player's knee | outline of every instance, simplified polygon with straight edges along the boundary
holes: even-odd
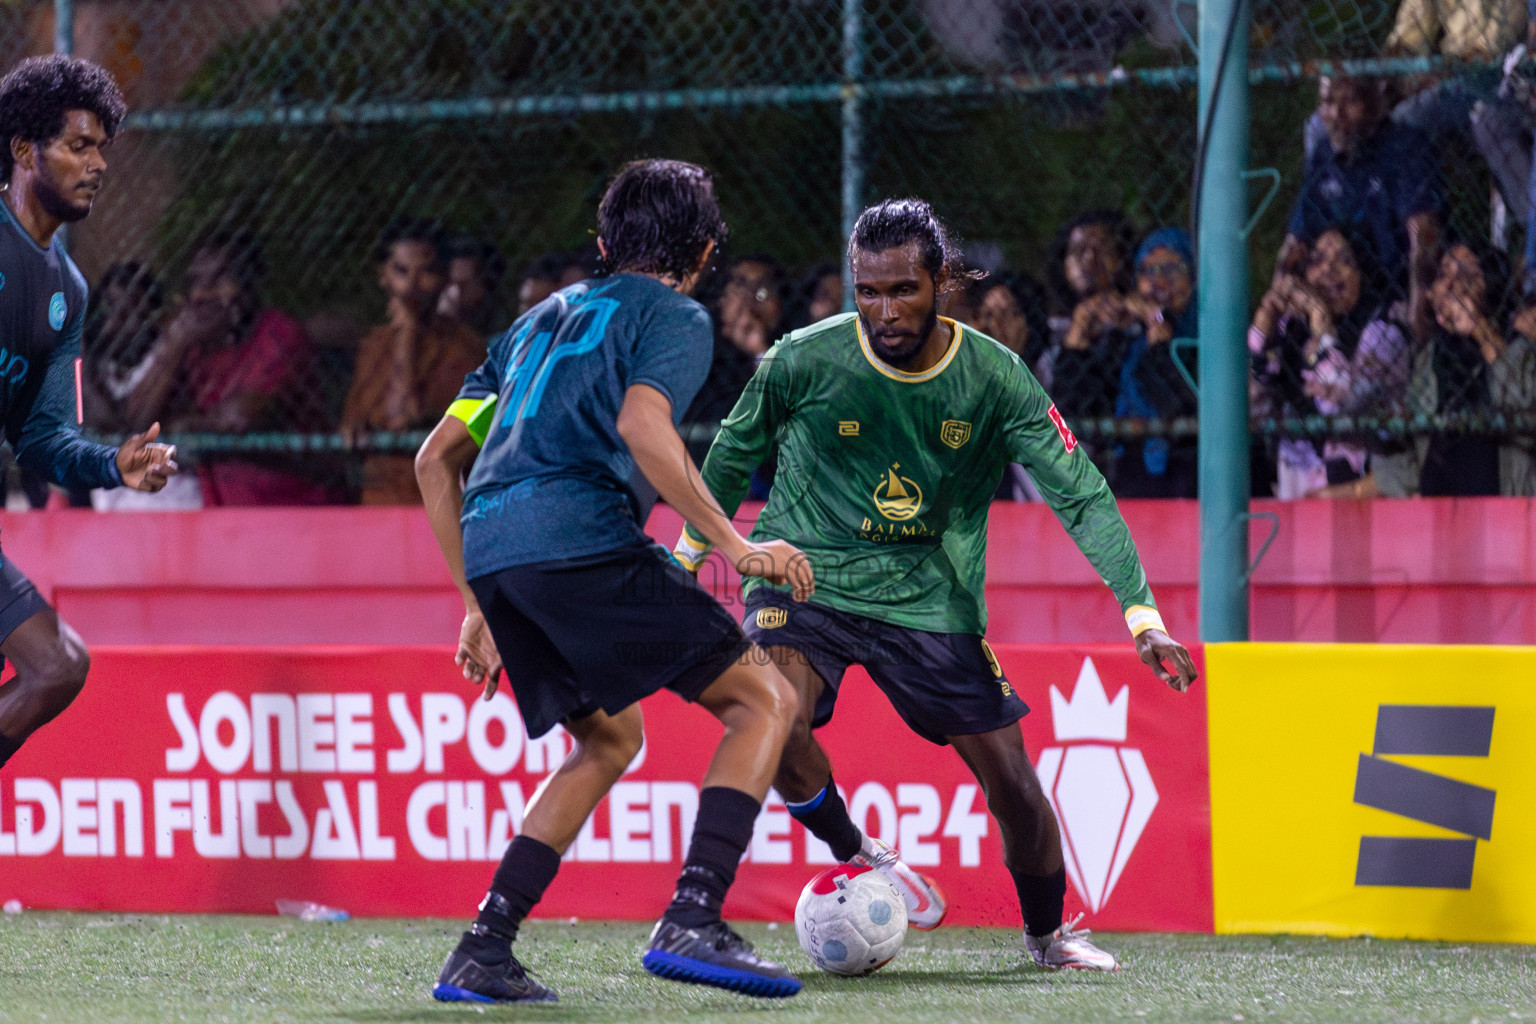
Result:
[[[629,728],[626,723],[610,720],[600,727],[586,733],[576,740],[576,753],[583,758],[598,762],[615,775],[622,773],[640,752],[644,739],[642,730],[638,728]]]
[[[35,684],[46,693],[50,704],[61,708],[71,703],[84,687],[90,665],[90,656],[83,644],[73,637],[64,635],[54,654],[38,667]]]

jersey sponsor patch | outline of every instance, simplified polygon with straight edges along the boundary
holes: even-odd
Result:
[[[954,420],[945,420],[941,425],[940,438],[943,443],[949,447],[957,450],[970,440],[973,425],[969,422]]]
[[[63,327],[67,314],[67,305],[63,292],[55,292],[50,300],[48,309],[49,325],[53,330],[58,331]]]
[[[1048,415],[1056,427],[1064,445],[1066,452],[1071,453],[1079,443],[1054,404],[1052,404],[1048,411]]]
[[[778,607],[766,607],[758,610],[755,617],[755,622],[758,628],[767,630],[782,627],[787,623],[788,610]]]

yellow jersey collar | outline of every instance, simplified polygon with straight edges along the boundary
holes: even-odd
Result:
[[[954,359],[962,343],[964,328],[958,321],[942,316],[937,318],[952,328],[952,340],[946,352],[934,366],[922,372],[907,372],[891,366],[874,353],[863,330],[861,317],[855,315],[855,325],[860,348],[866,358],[874,368],[888,378],[906,383],[920,383],[933,379],[943,372]]]

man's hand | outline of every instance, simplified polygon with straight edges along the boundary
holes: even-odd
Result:
[[[1180,692],[1186,692],[1198,676],[1192,659],[1186,648],[1158,629],[1147,629],[1138,635],[1135,641],[1137,652],[1141,660],[1150,667],[1158,678]],[[1165,662],[1171,663],[1176,671],[1172,672],[1165,666]]]
[[[116,464],[125,486],[135,490],[153,493],[161,490],[172,476],[180,470],[175,460],[175,446],[153,443],[160,433],[160,425],[156,421],[144,432],[131,437],[118,448]]]
[[[789,584],[793,589],[793,596],[796,601],[807,601],[815,590],[814,575],[807,556],[798,548],[782,540],[774,540],[763,543],[747,543],[745,552],[736,560],[735,567],[742,576],[756,576],[778,585]]]
[[[477,609],[467,611],[462,627],[454,662],[460,666],[466,680],[484,686],[483,699],[490,700],[495,694],[503,666],[501,658],[481,612]]]

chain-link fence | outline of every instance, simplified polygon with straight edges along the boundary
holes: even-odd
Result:
[[[835,280],[850,213],[876,198],[913,193],[932,201],[989,279],[949,297],[952,312],[1022,351],[1123,494],[1194,494],[1193,294],[1180,292],[1178,263],[1194,269],[1188,236],[1154,230],[1187,226],[1197,138],[1195,4],[1174,0],[639,0],[0,0],[0,59],[51,50],[58,7],[72,16],[75,52],[105,64],[123,84],[134,112],[110,155],[109,188],[70,243],[97,296],[87,344],[97,431],[124,432],[150,413],[166,421],[200,467],[206,500],[392,500],[404,457],[442,410],[428,379],[474,346],[421,311],[413,398],[370,378],[406,317],[381,284],[380,239],[404,217],[441,222],[458,256],[443,284],[478,337],[509,324],[521,301],[588,271],[597,198],[616,165],[641,155],[693,159],[712,168],[733,237],[708,292],[725,354],[746,368],[715,375],[727,390],[749,369],[752,348],[842,301]],[[1312,490],[1333,482],[1411,493],[1428,462],[1491,452],[1511,464],[1493,484],[1510,490],[1530,431],[1536,360],[1518,316],[1531,146],[1520,67],[1506,80],[1500,62],[1526,35],[1525,0],[1466,5],[1429,0],[1253,0],[1251,42],[1251,161],[1256,205],[1272,177],[1279,192],[1251,231],[1252,293],[1263,322],[1253,334],[1256,483]],[[1298,195],[1329,195],[1323,163],[1351,168],[1347,103],[1315,119],[1322,73],[1353,74],[1351,88],[1429,139],[1414,153],[1434,176],[1434,231],[1422,231],[1405,203],[1363,192],[1331,241],[1324,218],[1308,224],[1283,295],[1270,288]],[[211,338],[187,342],[198,280],[260,268],[260,301]],[[1477,281],[1432,285],[1446,240],[1463,240],[1486,286],[1470,333],[1433,298]],[[136,370],[175,339],[183,377],[157,409],[133,400]],[[1395,223],[1401,255],[1367,238],[1373,217]],[[1362,283],[1352,306],[1334,292],[1352,268]],[[694,417],[693,437],[708,437],[709,413]],[[239,468],[220,494],[220,465]],[[464,297],[488,285],[488,307]]]

